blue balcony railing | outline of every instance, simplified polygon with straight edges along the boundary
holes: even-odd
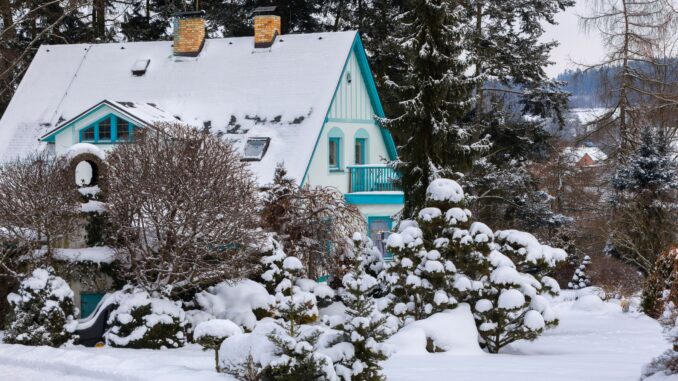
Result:
[[[390,167],[383,165],[359,165],[355,166],[349,166],[349,190],[351,193],[358,192],[371,192],[394,191],[401,191],[401,189],[396,183],[398,176],[396,172]]]

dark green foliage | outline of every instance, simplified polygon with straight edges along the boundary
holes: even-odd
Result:
[[[343,299],[346,306],[346,320],[334,328],[341,332],[335,343],[349,342],[354,350],[354,356],[342,359],[339,364],[334,364],[338,374],[346,381],[380,381],[385,379],[381,372],[380,362],[388,359],[388,352],[382,344],[394,331],[388,326],[386,316],[377,310],[374,299],[371,295],[375,293],[380,286],[377,280],[366,272],[363,255],[369,255],[370,245],[354,237],[355,251],[352,270],[343,277],[344,292]],[[355,368],[356,363],[361,365]]]
[[[37,269],[28,277],[20,283],[18,293],[9,295],[8,299],[12,307],[7,318],[8,324],[3,341],[10,344],[37,345],[43,345],[58,347],[76,337],[73,333],[76,324],[74,316],[75,312],[73,301],[73,293],[64,280],[54,275],[54,269],[49,268],[45,269]]]
[[[264,368],[261,374],[261,379],[265,381],[283,381],[316,380],[321,381],[330,379],[323,368],[328,365],[326,358],[315,353],[315,346],[321,331],[314,330],[302,333],[294,324],[285,324],[281,324],[282,331],[272,331],[268,336],[269,340],[274,344],[277,350],[277,355],[284,356],[284,360],[276,361],[274,365],[270,365]]]
[[[111,314],[107,323],[107,329],[105,336],[107,344],[116,347],[157,349],[182,347],[185,343],[186,339],[184,327],[186,323],[184,313],[176,303],[163,298],[152,298],[147,292],[127,287],[118,296],[118,306]]]
[[[437,0],[413,0],[407,2],[398,24],[393,26],[395,36],[392,40],[393,47],[399,49],[404,58],[405,63],[401,77],[393,79],[395,92],[400,100],[399,110],[386,121],[386,126],[391,130],[399,144],[399,161],[392,163],[402,176],[401,184],[405,192],[405,204],[403,215],[408,218],[414,216],[415,211],[425,205],[427,185],[436,178],[445,177],[452,178],[455,173],[469,169],[474,154],[486,148],[486,142],[479,142],[467,124],[473,98],[473,90],[479,83],[477,79],[465,76],[470,63],[460,57],[465,49],[463,43],[467,16],[461,1]]]

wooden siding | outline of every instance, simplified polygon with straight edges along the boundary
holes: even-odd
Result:
[[[361,120],[373,120],[375,115],[372,107],[366,85],[362,77],[356,56],[352,52],[345,71],[342,75],[341,83],[337,90],[336,96],[333,102],[328,115],[328,119]],[[351,83],[347,81],[348,73],[351,77]]]

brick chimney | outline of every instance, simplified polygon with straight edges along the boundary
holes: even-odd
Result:
[[[193,57],[198,56],[203,47],[206,35],[204,13],[204,11],[194,11],[190,12],[182,12],[173,15],[174,19],[174,37],[173,52],[174,56],[178,56]]]
[[[281,17],[275,14],[276,10],[276,6],[265,6],[254,9],[254,34],[255,48],[267,48],[272,46],[277,36],[281,34]]]

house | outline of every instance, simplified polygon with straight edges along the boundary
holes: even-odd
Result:
[[[563,153],[567,158],[569,162],[579,167],[593,167],[599,165],[609,157],[601,149],[590,143],[589,143],[576,147],[568,147],[564,149]]]
[[[377,239],[392,226],[391,217],[402,208],[404,194],[393,184],[397,174],[383,163],[396,158],[396,148],[390,134],[376,120],[384,114],[359,34],[354,31],[346,32],[282,35],[280,18],[272,7],[259,8],[254,19],[254,37],[206,39],[203,12],[183,12],[174,18],[174,41],[60,45],[44,45],[40,47],[0,122],[0,160],[8,160],[42,147],[63,155],[77,143],[93,144],[104,150],[133,140],[134,130],[160,122],[179,122],[210,130],[235,144],[248,162],[262,187],[271,182],[276,164],[283,161],[290,175],[300,184],[331,186],[344,193],[347,202],[356,205],[364,215],[372,238]]]

